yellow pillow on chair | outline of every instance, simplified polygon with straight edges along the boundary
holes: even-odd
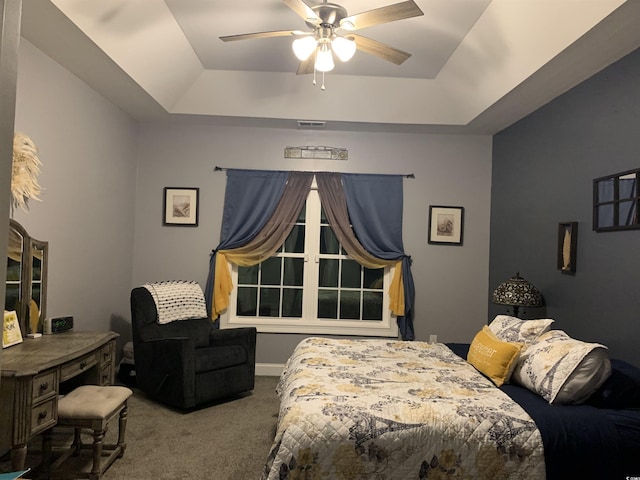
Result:
[[[467,361],[479,371],[489,378],[498,387],[508,382],[515,367],[523,344],[506,342],[499,340],[488,326],[484,326],[481,331],[476,334],[470,346],[467,358]]]

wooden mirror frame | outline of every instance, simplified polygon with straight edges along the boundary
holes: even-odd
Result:
[[[23,337],[30,333],[42,333],[44,318],[46,318],[47,281],[48,273],[48,242],[35,239],[30,236],[21,224],[10,218],[9,239],[10,245],[12,235],[17,235],[22,238],[22,250],[20,254],[20,276],[19,280],[7,277],[7,290],[5,294],[5,309],[13,309],[11,305],[7,305],[10,286],[18,285],[18,296],[15,307]],[[34,321],[30,322],[32,315],[31,300],[36,292],[39,292],[38,312]],[[42,252],[39,260],[40,264],[38,269],[38,256],[34,255],[34,251]],[[10,262],[9,256],[6,262]]]

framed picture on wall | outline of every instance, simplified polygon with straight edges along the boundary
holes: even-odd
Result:
[[[557,268],[564,274],[574,275],[576,271],[577,247],[578,222],[564,222],[559,223],[558,234],[557,263]]]
[[[463,241],[463,236],[464,208],[456,206],[429,206],[428,241],[429,244],[449,245],[462,245]]]
[[[199,188],[188,188],[164,187],[163,220],[163,225],[172,226],[198,226]]]

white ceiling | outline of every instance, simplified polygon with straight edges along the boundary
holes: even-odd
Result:
[[[415,0],[425,15],[360,30],[360,34],[413,54],[400,67],[362,52],[326,75],[326,91],[312,85],[312,75],[296,75],[297,64],[288,37],[222,42],[219,36],[274,30],[308,30],[307,24],[280,0],[23,0],[22,36],[136,118],[144,121],[171,117],[208,119],[218,123],[295,127],[298,119],[326,121],[329,129],[495,133],[640,46],[640,0]],[[351,15],[384,6],[399,0],[337,0]],[[307,0],[313,6],[320,0]]]

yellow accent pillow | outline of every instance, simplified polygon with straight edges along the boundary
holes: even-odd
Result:
[[[475,336],[470,346],[467,358],[467,361],[492,381],[498,387],[508,382],[515,367],[523,344],[506,342],[499,340],[488,326],[484,326]]]

